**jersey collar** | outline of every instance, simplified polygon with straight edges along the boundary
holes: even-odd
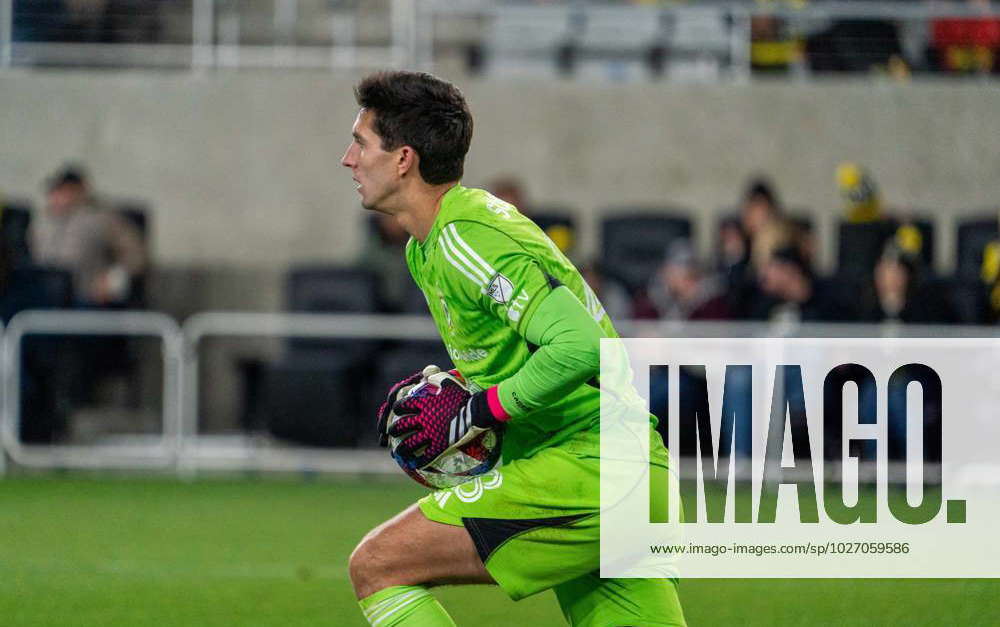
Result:
[[[430,230],[424,241],[420,243],[422,249],[426,249],[430,245],[435,242],[441,229],[447,224],[447,214],[450,208],[465,189],[460,182],[448,190],[441,198],[440,207]]]

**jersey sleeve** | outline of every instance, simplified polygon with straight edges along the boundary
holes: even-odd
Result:
[[[600,373],[600,337],[607,337],[581,302],[564,286],[558,286],[543,298],[525,330],[525,338],[538,347],[518,372],[497,386],[497,397],[499,414],[515,418],[552,404]]]
[[[548,279],[540,263],[512,238],[498,229],[473,221],[455,221],[444,226],[437,242],[447,263],[448,292],[460,296],[459,300],[499,320],[523,336],[524,327],[539,304],[551,289]]]

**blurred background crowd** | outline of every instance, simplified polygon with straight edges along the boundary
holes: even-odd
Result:
[[[402,261],[406,235],[391,218],[364,213],[338,161],[356,109],[349,89],[361,71],[387,66],[421,67],[454,79],[467,93],[478,124],[463,184],[487,189],[531,217],[576,264],[626,334],[647,323],[714,322],[738,335],[751,323],[774,330],[805,324],[875,323],[885,334],[922,325],[994,325],[1000,318],[1000,237],[998,233],[997,62],[1000,22],[989,2],[514,2],[296,1],[16,0],[0,7],[0,84],[0,315],[5,326],[25,310],[164,313],[180,323],[203,311],[426,315],[426,307]],[[198,346],[200,394],[193,403],[199,433],[269,435],[310,445],[371,445],[367,419],[390,384],[424,364],[450,360],[439,341],[279,337],[212,338]],[[45,336],[25,339],[21,357],[21,439],[27,442],[84,442],[116,433],[153,434],[163,429],[162,349],[146,337]]]
[[[1000,314],[1000,245],[994,213],[975,215],[956,221],[954,271],[944,275],[934,268],[935,216],[885,206],[877,181],[863,165],[846,162],[837,167],[830,189],[837,189],[844,213],[836,219],[836,264],[831,273],[818,270],[814,214],[803,208],[786,209],[773,180],[763,174],[747,181],[733,208],[719,211],[712,249],[701,255],[693,238],[695,215],[675,209],[637,208],[600,219],[599,255],[587,257],[577,253],[577,211],[562,205],[534,206],[517,176],[505,176],[486,181],[485,187],[535,221],[580,268],[615,320],[734,320],[812,322],[890,322],[924,324],[993,324]],[[0,280],[4,323],[20,310],[31,308],[142,309],[150,306],[146,287],[150,209],[143,201],[105,199],[96,193],[82,164],[66,164],[44,181],[44,205],[36,210],[28,201],[5,201],[1,207]],[[369,302],[357,310],[375,313],[424,313],[422,301],[416,298],[402,255],[408,236],[392,217],[373,214],[361,219],[364,243],[355,264],[340,265],[370,275]]]
[[[857,163],[842,163],[832,174],[843,214],[837,217],[837,263],[832,272],[820,272],[817,263],[813,216],[808,210],[785,208],[774,182],[764,175],[747,180],[733,209],[722,211],[713,237],[714,248],[701,255],[692,234],[695,215],[645,208],[600,219],[599,257],[584,257],[577,253],[576,212],[564,206],[535,206],[517,176],[501,176],[485,182],[492,193],[518,207],[575,261],[615,321],[756,321],[791,325],[806,323],[993,324],[1000,316],[1000,238],[995,213],[957,220],[954,272],[944,275],[933,270],[934,217],[886,206],[873,174]],[[148,251],[150,209],[138,201],[116,201],[96,193],[82,164],[65,164],[44,181],[43,206],[5,203],[0,211],[0,304],[6,324],[19,310],[61,308],[67,310],[148,310],[147,274],[154,270]],[[330,430],[313,420],[333,397],[349,415],[369,413],[367,397],[422,362],[447,362],[447,354],[437,341],[290,340],[283,357],[275,362],[242,358],[239,365],[244,382],[240,424],[250,431],[268,425],[271,432],[308,444],[353,444],[368,439],[353,421]],[[301,265],[288,268],[285,286],[287,311],[300,313],[426,314],[424,302],[407,271],[402,252],[409,237],[392,217],[373,213],[360,216],[364,245],[354,263]],[[21,435],[26,441],[51,441],[66,437],[67,406],[97,401],[101,382],[112,375],[129,379],[138,366],[135,346],[124,339],[64,338],[56,351],[52,342],[27,345],[25,363],[28,375]],[[350,373],[360,365],[374,363],[380,375],[367,396]]]

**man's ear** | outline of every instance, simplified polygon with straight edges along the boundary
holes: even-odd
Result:
[[[410,146],[404,145],[399,149],[397,159],[397,172],[400,177],[404,176],[411,171],[417,171],[419,161],[419,157],[415,150]]]

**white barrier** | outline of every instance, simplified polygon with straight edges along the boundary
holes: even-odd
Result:
[[[180,400],[183,396],[180,373],[182,343],[180,330],[175,321],[164,314],[140,311],[105,312],[48,310],[44,311],[25,311],[14,315],[4,333],[2,347],[3,408],[0,435],[4,449],[13,461],[24,466],[47,467],[141,468],[150,467],[168,468],[177,464],[177,454],[180,448]],[[66,445],[24,445],[20,438],[20,410],[22,373],[20,357],[23,337],[29,335],[81,335],[152,336],[162,338],[164,364],[162,420],[163,429],[160,439],[150,445],[126,444],[112,446]]]
[[[415,316],[217,312],[205,312],[192,315],[182,327],[185,347],[183,369],[184,383],[182,441],[178,470],[186,475],[203,468],[276,471],[395,472],[397,467],[383,451],[372,451],[266,447],[251,438],[218,440],[199,437],[197,430],[199,419],[199,345],[206,337],[296,337],[372,339],[437,339],[437,333],[430,318]]]
[[[5,471],[5,452],[15,464],[45,468],[158,468],[189,474],[202,470],[396,473],[395,465],[383,450],[329,449],[266,445],[252,436],[220,437],[199,435],[199,378],[201,370],[199,346],[203,339],[217,337],[319,338],[436,340],[439,336],[430,318],[417,316],[219,312],[202,312],[189,317],[181,327],[166,315],[150,312],[49,311],[21,311],[3,330],[0,370],[2,409],[0,416],[0,475]],[[19,430],[22,375],[20,353],[25,334],[155,336],[163,340],[163,431],[154,443],[125,442],[111,445],[24,445],[20,440]],[[997,327],[929,326],[834,324],[781,324],[746,322],[719,322],[623,321],[616,325],[623,337],[996,337]]]

